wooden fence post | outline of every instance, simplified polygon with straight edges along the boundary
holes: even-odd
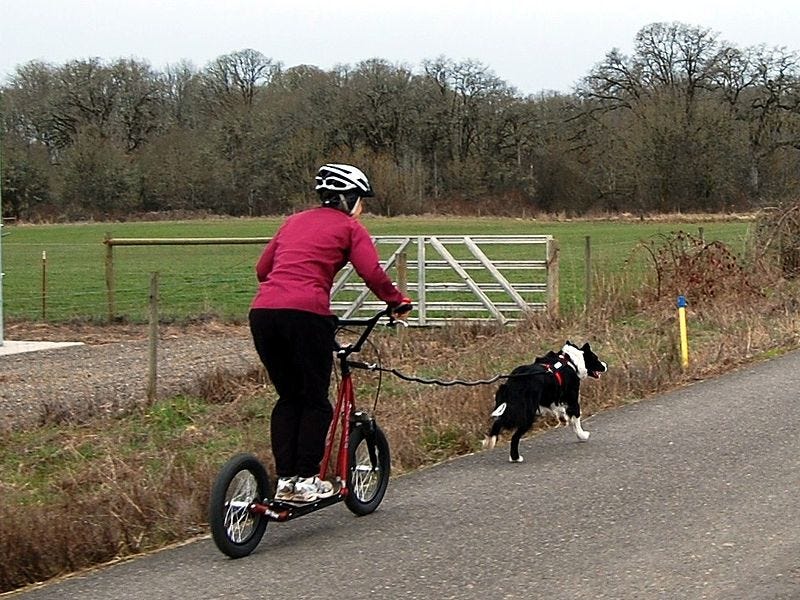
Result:
[[[548,239],[546,246],[547,286],[548,295],[547,300],[548,312],[553,316],[557,316],[559,313],[559,250],[557,239]]]
[[[157,396],[157,357],[158,335],[158,272],[151,272],[149,302],[149,329],[148,352],[148,372],[147,399],[148,405],[152,405]]]
[[[106,246],[105,267],[105,272],[107,293],[108,315],[108,322],[111,323],[115,320],[115,301],[114,278],[114,267],[113,246],[110,234],[106,232],[104,240]]]
[[[584,310],[588,312],[590,306],[592,289],[592,268],[591,245],[591,237],[587,235],[585,239],[585,301]]]
[[[404,296],[408,297],[408,289],[407,291],[408,283],[407,260],[407,253],[404,251],[399,253],[396,260],[397,286]]]

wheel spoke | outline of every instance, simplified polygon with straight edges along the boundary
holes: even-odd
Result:
[[[225,527],[231,539],[237,543],[243,542],[252,534],[255,524],[255,518],[249,511],[250,506],[257,498],[257,483],[255,477],[247,471],[242,471],[231,481],[226,500]]]
[[[363,501],[369,501],[373,496],[379,480],[378,470],[372,467],[366,440],[359,445],[356,451],[356,462],[352,479],[355,493],[357,497]]]

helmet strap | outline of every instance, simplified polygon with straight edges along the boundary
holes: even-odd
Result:
[[[327,195],[323,196],[322,205],[328,207],[337,209],[351,216],[354,214],[361,202],[361,197],[354,194],[348,194],[341,193],[334,195]]]
[[[348,195],[343,193],[338,196],[338,208],[350,216],[354,214],[361,201],[360,196]]]

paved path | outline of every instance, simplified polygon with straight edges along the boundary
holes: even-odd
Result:
[[[81,345],[81,342],[62,342],[40,341],[16,341],[4,340],[0,348],[0,356],[5,356],[15,354],[34,352],[57,349],[74,346]]]
[[[585,426],[593,435],[587,444],[578,443],[567,429],[551,430],[523,442],[524,464],[507,464],[504,447],[455,460],[393,481],[381,508],[372,515],[356,519],[341,504],[291,523],[271,524],[260,547],[248,558],[233,561],[219,553],[208,538],[13,596],[27,600],[56,599],[60,600],[337,598],[358,599],[600,599],[700,599],[795,600],[800,598],[800,398],[800,352],[589,419]]]

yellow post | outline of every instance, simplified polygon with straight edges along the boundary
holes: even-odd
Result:
[[[689,365],[688,349],[688,342],[686,318],[686,305],[687,305],[685,297],[681,295],[678,298],[677,302],[680,333],[681,361],[682,366],[685,370]]]

